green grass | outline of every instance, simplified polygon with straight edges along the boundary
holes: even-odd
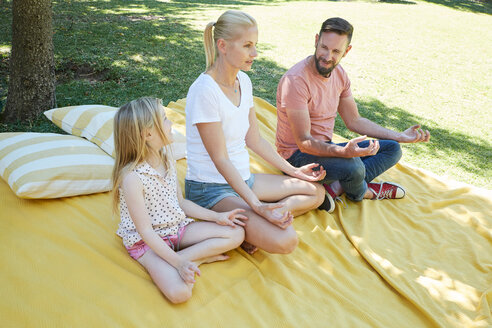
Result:
[[[119,106],[132,99],[146,95],[160,97],[165,103],[185,97],[189,86],[204,68],[205,62],[201,39],[203,26],[229,8],[242,9],[253,15],[259,23],[259,56],[250,73],[254,87],[254,94],[275,104],[276,83],[288,68],[314,51],[314,36],[324,19],[333,16],[345,17],[354,25],[353,49],[341,63],[351,78],[352,90],[362,115],[392,129],[402,130],[416,123],[422,123],[432,134],[431,143],[404,145],[404,161],[456,180],[492,188],[492,47],[492,5],[490,1],[400,0],[345,2],[330,1],[316,2],[281,1],[223,1],[218,4],[212,1],[117,1],[54,1],[55,56],[58,82],[56,91],[58,106],[96,103]],[[0,3],[0,30],[9,32],[0,34],[0,103],[5,103],[10,43],[11,1]],[[43,118],[35,122],[12,125],[0,125],[0,131],[59,131]],[[336,133],[349,138],[354,136],[338,118]]]

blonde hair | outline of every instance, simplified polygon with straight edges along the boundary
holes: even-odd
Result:
[[[255,19],[249,15],[241,11],[233,10],[228,10],[221,15],[216,22],[212,22],[208,23],[204,31],[204,44],[206,59],[206,69],[208,70],[214,63],[218,53],[217,46],[217,42],[219,39],[230,40],[234,39],[238,33],[237,28],[240,27],[247,28],[257,26]]]
[[[170,141],[162,129],[162,116],[160,110],[162,104],[160,99],[144,97],[128,103],[119,108],[114,118],[114,130],[115,162],[112,174],[113,198],[113,211],[116,212],[118,208],[120,194],[119,189],[123,176],[134,169],[140,163],[153,151],[147,144],[145,138],[145,132],[155,127],[157,132],[164,142],[166,150],[160,149],[159,154],[166,169],[170,167],[172,159],[170,147]]]

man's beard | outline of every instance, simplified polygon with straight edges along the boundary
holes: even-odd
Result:
[[[332,66],[328,68],[322,67],[320,64],[320,60],[316,57],[316,53],[314,56],[316,68],[319,74],[325,77],[328,77],[338,64],[338,63],[332,65]]]

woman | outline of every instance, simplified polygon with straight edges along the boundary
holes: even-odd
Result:
[[[324,201],[325,193],[323,186],[307,181],[318,181],[326,175],[324,169],[316,164],[296,168],[280,157],[270,144],[260,136],[253,103],[252,86],[249,78],[243,71],[250,70],[255,57],[257,56],[256,47],[258,36],[256,21],[248,14],[238,11],[229,10],[221,15],[217,22],[209,23],[204,32],[204,44],[207,62],[207,68],[190,87],[187,98],[186,113],[187,143],[187,159],[188,167],[185,184],[186,197],[204,207],[221,212],[243,207],[248,218],[245,228],[246,234],[245,242],[242,246],[248,253],[253,253],[257,247],[272,253],[288,253],[294,250],[297,244],[297,234],[291,225],[293,217],[318,207]],[[289,175],[251,174],[249,167],[249,156],[246,146],[277,168]]]

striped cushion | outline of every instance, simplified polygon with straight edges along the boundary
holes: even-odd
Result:
[[[80,106],[71,106],[52,109],[44,112],[45,116],[56,125],[66,132],[73,135],[83,137],[99,146],[107,153],[114,157],[113,117],[119,108],[101,105],[82,105]],[[172,149],[175,160],[178,160],[186,156],[186,138],[173,128],[172,132],[173,140]]]
[[[72,106],[52,109],[44,112],[45,116],[61,129],[70,134],[83,137],[99,146],[106,152],[114,157],[113,118],[118,108],[101,105],[83,105],[79,106]]]
[[[107,191],[111,189],[111,176],[114,160],[91,142],[79,137],[49,133],[0,133],[0,174],[19,198],[55,198]]]

